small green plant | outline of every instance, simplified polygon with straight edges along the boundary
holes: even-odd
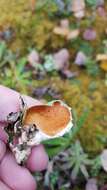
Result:
[[[36,6],[36,13],[37,11],[41,11],[41,10],[47,13],[49,17],[53,17],[57,15],[58,14],[60,16],[69,16],[71,12],[71,0],[52,0],[54,1],[48,0],[44,0],[44,3],[42,0],[38,0],[40,1],[37,1]]]
[[[92,6],[96,6],[97,5],[97,1],[99,0],[86,0],[87,5]]]
[[[84,151],[80,143],[81,142],[77,140],[71,145],[69,145],[69,146],[66,150],[61,152],[52,158],[50,162],[49,163],[47,170],[45,174],[44,183],[45,186],[50,187],[51,190],[55,190],[57,185],[59,188],[57,189],[67,189],[67,190],[71,188],[71,184],[76,182],[77,179],[81,179],[82,175],[84,176],[85,180],[88,180],[91,176],[92,178],[98,176],[100,171],[101,171],[101,160],[100,155],[97,156],[93,158],[90,158],[88,154],[84,152]],[[64,175],[64,179],[63,177]]]
[[[51,72],[55,70],[54,63],[54,61],[52,55],[45,55],[44,60],[44,67],[47,72]]]
[[[26,57],[22,57],[22,58],[17,57],[17,54],[12,52],[12,51],[8,49],[5,43],[6,42],[1,42],[0,45],[0,70],[1,68],[0,80],[2,84],[12,88],[17,88],[15,89],[22,91],[20,92],[26,93],[26,86],[30,84],[31,71],[25,71],[25,67],[27,63],[27,59]]]
[[[17,61],[10,61],[8,64],[8,66],[3,68],[3,72],[2,72],[0,80],[1,80],[3,85],[5,85],[9,87],[18,89],[24,93],[26,92],[26,85],[29,85],[30,83],[30,79],[31,73],[30,71],[26,72],[24,71],[26,63],[26,58],[22,58],[20,59],[16,62]]]
[[[101,158],[98,154],[98,156],[92,160],[91,167],[91,171],[90,169],[91,172],[90,173],[92,177],[94,177],[98,176],[102,166],[101,163]]]
[[[39,11],[43,11],[47,13],[48,13],[49,16],[54,16],[52,15],[58,11],[58,8],[55,2],[55,0],[52,1],[48,0],[43,0],[45,1],[40,0],[36,2],[36,13],[37,11],[41,12]]]
[[[54,187],[57,182],[59,175],[58,171],[54,171],[56,172],[52,172],[50,175],[50,186],[52,190],[54,190]]]
[[[80,46],[79,50],[83,52],[88,56],[92,56],[92,55],[94,51],[93,47],[90,45],[90,43],[83,40],[80,40],[80,44],[79,48]]]
[[[71,147],[66,151],[62,160],[61,169],[66,170],[71,170],[71,178],[74,182],[75,181],[79,174],[80,173],[82,173],[85,178],[88,179],[89,177],[89,176],[86,166],[89,166],[91,164],[91,160],[88,158],[88,154],[84,153],[84,152],[81,145],[79,141],[78,140],[74,143],[73,143]]]
[[[88,58],[85,64],[88,74],[92,76],[97,76],[99,74],[100,70],[98,64],[93,60],[89,58],[89,60]]]
[[[0,42],[0,65],[1,67],[1,62],[4,55],[7,47],[6,46],[5,42]]]

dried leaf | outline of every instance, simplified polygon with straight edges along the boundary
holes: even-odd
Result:
[[[78,29],[74,30],[71,30],[67,28],[59,27],[55,27],[53,31],[56,35],[59,35],[67,38],[67,40],[69,40],[77,38],[80,32]]]
[[[93,179],[89,179],[87,182],[85,190],[98,190],[97,182],[96,179],[92,178]]]
[[[106,184],[102,187],[101,188],[100,190],[107,190],[107,184]]]
[[[49,87],[47,93],[49,95],[54,99],[59,99],[61,96],[59,92],[55,89],[51,87]]]
[[[69,29],[68,28],[56,27],[55,27],[53,31],[54,34],[59,35],[64,37],[68,36],[69,32]]]
[[[83,34],[83,39],[90,41],[95,40],[97,35],[95,30],[90,28],[88,29],[86,29]]]
[[[77,72],[72,72],[69,70],[62,70],[60,73],[63,78],[65,78],[70,79],[75,77],[79,75],[78,74]]]
[[[100,65],[101,69],[104,69],[102,70],[107,71],[107,54],[98,54],[96,57],[96,61],[100,61],[101,64]]]
[[[69,40],[77,38],[80,32],[79,29],[70,30],[69,25],[69,21],[67,19],[63,19],[62,21],[61,19],[60,26],[59,27],[55,27],[53,31],[55,33],[53,34],[59,35],[63,37],[66,37],[67,40]]]
[[[96,61],[103,61],[107,60],[107,54],[98,54],[96,57]]]
[[[28,61],[31,66],[35,67],[37,63],[38,64],[40,61],[40,57],[38,52],[34,50],[32,50],[30,54],[28,56]]]
[[[54,61],[53,57],[50,53],[49,55],[45,55],[44,60],[45,58],[44,63],[44,67],[47,72],[53,72],[51,71],[55,70]]]
[[[54,62],[56,70],[63,70],[68,69],[69,65],[69,57],[70,59],[69,51],[66,49],[64,48],[62,49],[53,55]]]
[[[104,0],[97,0],[96,5],[97,6],[104,6]]]
[[[39,87],[34,90],[33,95],[37,97],[35,98],[42,99],[44,95],[48,94],[49,95],[54,99],[59,99],[60,97],[60,95],[58,91],[52,87],[48,85],[48,86]]]
[[[13,28],[10,27],[6,29],[3,31],[3,39],[8,42],[11,40],[12,40],[12,39],[15,35],[15,33],[13,29]]]
[[[80,19],[84,17],[85,15],[85,1],[83,0],[73,0],[72,3],[72,8],[71,6],[72,12],[73,12],[75,17],[77,18],[81,18]]]
[[[100,1],[98,0],[86,0],[86,4],[87,2],[88,6],[92,6],[96,7],[97,5],[97,1]]]
[[[69,31],[68,35],[67,36],[68,41],[69,40],[74,39],[78,37],[80,33],[79,29],[77,29]]]
[[[105,8],[101,6],[100,5],[97,9],[97,11],[99,15],[100,16],[105,18],[106,19],[107,14]]]
[[[102,61],[100,66],[101,68],[102,69],[107,72],[107,59],[106,61]]]
[[[69,20],[67,19],[62,19],[60,22],[60,26],[63,28],[69,28]]]
[[[37,97],[39,99],[40,99],[47,93],[48,87],[49,86],[43,86],[45,87],[40,87],[36,88],[33,92],[33,95]]]
[[[34,12],[36,5],[36,0],[30,0],[30,3],[32,12]]]
[[[104,149],[101,155],[101,164],[105,172],[107,172],[107,149]]]
[[[81,66],[85,65],[85,63],[87,59],[86,55],[82,52],[81,51],[77,53],[75,60],[75,64],[79,66]]]

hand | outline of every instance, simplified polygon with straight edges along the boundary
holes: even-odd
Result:
[[[35,190],[36,188],[36,182],[30,172],[41,171],[45,169],[46,169],[48,162],[48,157],[44,149],[43,145],[41,145],[37,146],[32,149],[32,152],[27,162],[26,167],[19,166],[16,162],[16,161],[14,157],[10,151],[6,146],[7,139],[7,135],[4,130],[4,126],[6,125],[6,118],[9,113],[18,111],[20,109],[19,100],[19,93],[9,89],[0,85],[0,190]],[[30,97],[26,96],[24,96],[24,98],[26,102],[28,107],[35,105],[41,104],[40,102]]]

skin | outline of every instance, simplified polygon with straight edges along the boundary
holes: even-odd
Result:
[[[5,143],[1,140],[0,141],[0,162],[1,162],[5,155],[6,151],[6,147]]]
[[[18,111],[20,108],[20,104],[19,93],[1,85],[0,86],[0,189],[5,190],[35,190],[36,188],[36,182],[30,172],[41,171],[47,168],[48,161],[48,157],[43,146],[44,145],[41,145],[37,146],[32,149],[32,152],[27,162],[26,167],[19,166],[16,162],[15,158],[14,157],[10,151],[6,146],[7,139],[8,139],[6,134],[4,130],[4,126],[6,125],[6,118],[9,113]],[[40,102],[30,97],[23,95],[23,97],[28,107],[35,105],[41,104]]]

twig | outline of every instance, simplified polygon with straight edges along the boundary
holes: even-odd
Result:
[[[32,12],[36,11],[35,10],[36,0],[30,0],[30,3]]]

